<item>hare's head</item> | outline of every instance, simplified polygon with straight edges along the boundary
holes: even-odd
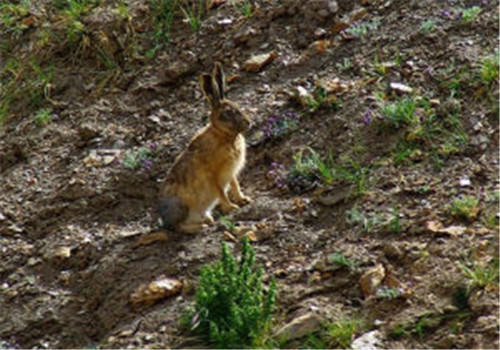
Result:
[[[200,76],[200,80],[201,88],[211,107],[211,112],[210,119],[213,126],[217,129],[229,134],[237,134],[245,131],[249,129],[251,124],[250,120],[247,116],[236,103],[225,98],[225,91],[226,85],[224,73],[221,64],[217,62],[211,75],[205,73]]]

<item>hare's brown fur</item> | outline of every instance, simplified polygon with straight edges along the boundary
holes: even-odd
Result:
[[[230,201],[227,195],[227,190],[237,202],[247,202],[251,200],[242,194],[236,177],[243,167],[245,162],[245,139],[241,133],[249,128],[250,122],[248,118],[235,103],[224,98],[225,80],[220,64],[216,64],[212,75],[205,74],[200,77],[201,87],[211,106],[210,123],[195,134],[186,150],[178,156],[167,176],[165,184],[160,193],[159,210],[164,226],[186,232],[198,232],[203,226],[214,222],[210,213],[216,204],[220,204],[222,211],[226,212],[239,207]]]

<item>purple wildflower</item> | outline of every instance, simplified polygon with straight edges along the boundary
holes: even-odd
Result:
[[[152,165],[152,161],[148,159],[144,158],[142,159],[141,160],[142,164],[145,169],[149,171],[150,170]]]
[[[451,14],[450,10],[444,9],[442,10],[441,11],[441,16],[443,17],[447,17],[448,19],[451,15]]]
[[[365,125],[366,125],[370,124],[371,120],[371,111],[370,109],[366,109],[364,113],[364,117],[363,121]]]

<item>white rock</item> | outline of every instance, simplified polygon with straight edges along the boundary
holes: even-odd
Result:
[[[391,89],[404,93],[411,93],[413,90],[414,89],[410,87],[401,83],[391,82],[390,85]]]
[[[364,334],[354,340],[351,345],[351,349],[356,350],[375,350],[380,349],[381,345],[381,334],[379,330],[375,330]]]
[[[471,182],[469,177],[467,176],[463,176],[465,177],[460,178],[459,183],[461,187],[466,187],[471,185]]]

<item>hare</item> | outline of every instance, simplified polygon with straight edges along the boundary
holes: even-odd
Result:
[[[221,64],[216,62],[211,76],[205,73],[200,76],[200,82],[201,88],[211,108],[210,120],[208,124],[196,133],[185,150],[178,156],[168,174],[164,185],[160,192],[158,208],[161,219],[160,224],[166,228],[177,230],[188,233],[196,233],[214,222],[210,212],[218,203],[224,213],[240,207],[229,200],[227,193],[228,189],[235,202],[243,204],[251,202],[250,198],[244,195],[241,191],[237,178],[245,163],[246,146],[244,137],[242,133],[249,129],[251,124],[250,120],[237,104],[225,98],[225,77]]]

